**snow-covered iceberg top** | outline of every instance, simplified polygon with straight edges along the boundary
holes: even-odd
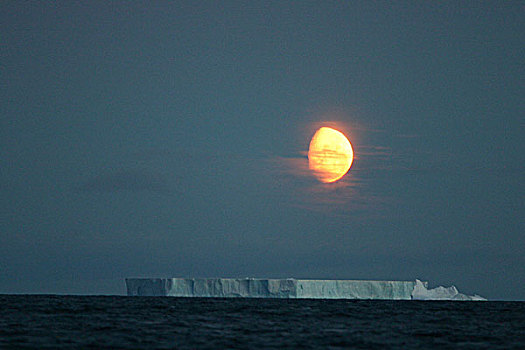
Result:
[[[470,296],[459,293],[455,287],[446,288],[440,287],[433,289],[427,289],[428,284],[419,280],[411,281],[377,281],[355,280],[316,280],[294,279],[216,278],[126,278],[127,294],[131,296],[163,296],[186,297],[233,297],[256,298],[290,298],[313,299],[372,299],[395,300],[486,300],[476,295]]]

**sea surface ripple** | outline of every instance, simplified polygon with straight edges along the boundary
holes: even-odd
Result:
[[[317,348],[408,349],[412,348],[497,349],[525,349],[525,302],[463,302],[324,300],[193,298],[100,296],[10,295],[0,295],[0,348],[71,348],[164,349],[227,348],[231,349],[278,348],[312,349]]]

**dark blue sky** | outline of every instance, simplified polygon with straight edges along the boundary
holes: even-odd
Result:
[[[1,191],[0,224],[0,293],[125,293],[123,277],[270,277],[429,280],[432,285],[456,284],[461,291],[493,298],[524,299],[525,270],[524,179],[525,171],[524,104],[525,10],[521,1],[465,2],[280,1],[214,2],[12,2],[0,4]],[[333,125],[348,134],[356,155],[351,171],[338,184],[321,185],[309,173],[305,156],[311,136],[321,125]]]

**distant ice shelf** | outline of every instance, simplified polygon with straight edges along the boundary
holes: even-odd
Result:
[[[126,278],[127,296],[170,296],[177,297],[262,298],[330,299],[372,299],[395,300],[486,300],[478,295],[470,296],[459,293],[454,286],[448,288],[440,287],[433,289],[428,289],[428,284],[419,280],[411,281],[378,281],[356,280],[318,280],[296,279],[216,278]]]

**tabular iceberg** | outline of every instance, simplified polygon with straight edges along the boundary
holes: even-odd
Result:
[[[126,280],[127,292],[128,296],[163,296],[186,297],[233,297],[258,298],[341,299],[425,300],[485,300],[478,296],[469,296],[459,293],[455,287],[445,288],[427,289],[428,284],[419,280],[411,281],[376,281],[354,280],[314,280],[296,279],[214,278],[128,278]]]

